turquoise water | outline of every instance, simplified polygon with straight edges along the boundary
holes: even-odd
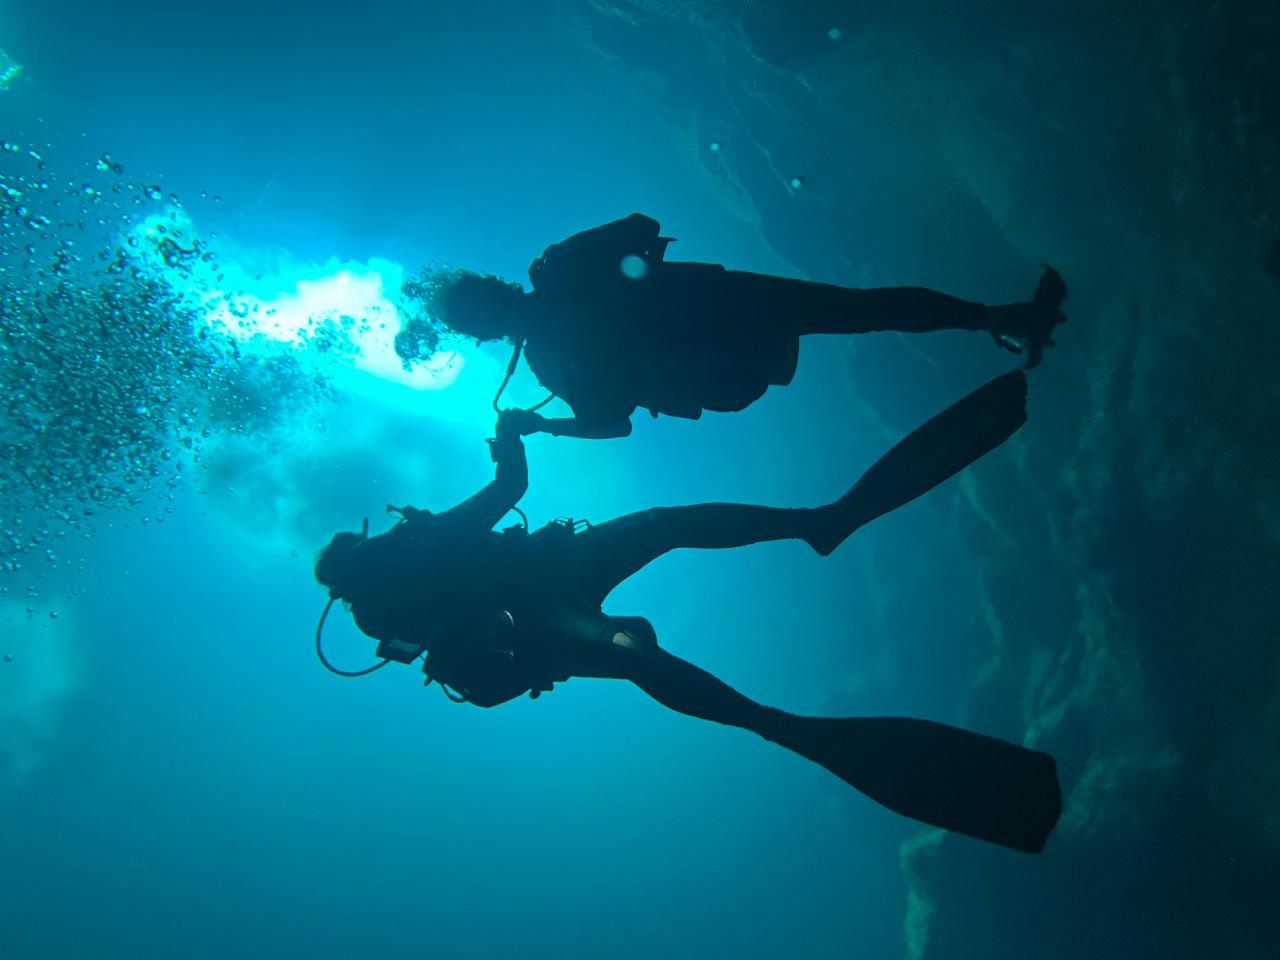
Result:
[[[1277,454],[1277,24],[1264,7],[1078,4],[1070,16],[992,4],[581,3],[213,5],[49,3],[0,13],[0,287],[0,448],[0,957],[370,957],[1260,957],[1275,951],[1280,783],[1275,590],[1280,573],[1280,458]],[[667,647],[762,701],[804,714],[907,714],[958,724],[1052,752],[1059,760],[1066,811],[1044,854],[1028,857],[898,819],[816,767],[747,734],[669,713],[624,682],[581,680],[487,711],[449,702],[407,667],[344,682],[315,663],[310,636],[325,599],[309,569],[318,547],[392,501],[443,510],[492,476],[485,444],[506,351],[466,344],[409,374],[388,347],[407,310],[398,286],[426,264],[448,262],[518,278],[548,243],[636,209],[661,219],[672,257],[860,286],[919,284],[994,304],[1028,297],[1045,261],[1068,279],[1070,321],[1032,379],[1027,427],[968,473],[863,530],[829,559],[793,542],[667,555],[624,584],[605,609],[649,617]],[[798,507],[830,500],[895,439],[1015,361],[980,334],[806,338],[796,379],[740,414],[637,421],[627,440],[529,439],[529,520],[609,517],[652,505],[723,499]],[[350,667],[370,662],[370,644],[341,616],[326,631],[333,658]],[[511,384],[514,402],[542,396],[526,371]]]

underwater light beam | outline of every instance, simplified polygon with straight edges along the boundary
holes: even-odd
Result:
[[[461,342],[409,367],[395,351],[395,338],[405,324],[397,298],[406,272],[401,265],[375,257],[363,263],[333,259],[323,264],[290,262],[291,258],[272,253],[270,272],[255,269],[254,263],[268,258],[264,251],[242,250],[236,245],[203,240],[196,246],[207,254],[177,263],[163,253],[170,238],[196,236],[189,214],[174,207],[140,223],[133,233],[159,254],[154,267],[175,287],[195,292],[208,328],[231,337],[247,352],[261,352],[262,347],[284,345],[298,349],[304,359],[343,390],[399,406],[413,406],[449,422],[475,418],[474,411],[485,410],[502,374],[501,361],[473,344]],[[423,394],[437,394],[435,401],[423,406]],[[464,384],[458,382],[462,369],[471,368]]]

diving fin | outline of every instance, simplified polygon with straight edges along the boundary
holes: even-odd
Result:
[[[925,720],[897,717],[816,718],[769,710],[770,718],[757,733],[819,764],[889,810],[928,824],[1027,853],[1041,852],[1061,813],[1062,801],[1054,759],[1047,754],[956,727]]]
[[[967,467],[1011,436],[1025,422],[1026,378],[1022,371],[1012,371],[994,379],[917,428],[891,448],[836,502],[814,512],[820,527],[805,538],[819,554],[828,555],[857,528],[913,500]]]
[[[1055,346],[1052,336],[1055,327],[1067,319],[1060,308],[1067,295],[1067,288],[1059,273],[1052,267],[1045,265],[1045,269],[1031,301],[987,307],[990,335],[999,347],[1015,354],[1027,354],[1024,369],[1032,369],[1040,364],[1045,347]]]
[[[1027,340],[1027,358],[1025,369],[1031,369],[1039,365],[1045,347],[1055,345],[1051,338],[1054,327],[1067,319],[1061,310],[1061,306],[1067,295],[1067,288],[1059,273],[1052,267],[1046,265],[1045,270],[1034,294],[1031,306],[1035,316],[1039,322],[1038,327]]]

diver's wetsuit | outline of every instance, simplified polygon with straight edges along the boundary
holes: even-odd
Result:
[[[524,447],[511,417],[501,418],[492,450],[497,466],[494,480],[467,501],[440,514],[405,507],[402,523],[358,546],[361,567],[378,571],[351,600],[356,622],[370,636],[428,648],[426,670],[480,706],[491,706],[573,676],[630,678],[664,703],[697,716],[742,726],[751,702],[726,699],[721,688],[704,685],[703,692],[714,702],[695,706],[687,695],[704,675],[668,655],[659,656],[653,628],[640,617],[608,617],[600,608],[612,590],[655,558],[675,548],[723,549],[778,539],[803,539],[820,554],[829,553],[856,528],[928,491],[1008,438],[1025,420],[1026,377],[1019,371],[996,378],[914,430],[877,461],[841,499],[825,507],[793,509],[730,503],[710,503],[643,510],[576,532],[572,524],[554,523],[528,535],[519,526],[500,534],[492,529],[526,492],[528,479]]]
[[[575,534],[572,525],[553,523],[526,536],[518,527],[500,534],[492,530],[528,488],[524,444],[514,435],[494,441],[495,480],[462,504],[438,514],[406,507],[403,521],[360,547],[365,562],[392,573],[381,579],[376,590],[352,601],[356,623],[371,636],[428,645],[427,671],[481,706],[493,706],[529,691],[541,691],[572,676],[634,679],[657,697],[658,682],[636,663],[657,651],[656,636],[644,618],[608,616],[599,609],[615,586],[661,554],[679,547],[724,548],[777,539],[804,537],[814,529],[813,510],[720,503],[652,509],[614,519]],[[508,630],[489,631],[495,611],[505,611],[510,619]]]
[[[335,595],[349,600],[358,626],[373,637],[427,647],[424,670],[479,706],[491,707],[529,692],[535,695],[572,676],[627,678],[668,708],[692,716],[750,730],[823,766],[865,794],[903,815],[1020,850],[1038,852],[1060,814],[1061,797],[1051,756],[946,725],[898,717],[807,718],[758,704],[710,674],[661,649],[647,620],[605,615],[600,605],[614,587],[659,555],[677,547],[722,548],[782,538],[802,538],[825,553],[858,526],[919,495],[1007,438],[1024,420],[1025,377],[1017,371],[990,382],[907,436],[871,467],[843,497],[826,507],[796,510],[733,504],[707,504],[642,511],[575,533],[571,525],[551,524],[531,534],[491,530],[527,489],[524,447],[517,434],[500,426],[493,450],[497,468],[494,481],[462,504],[438,515],[404,507],[404,519],[388,532],[360,543],[351,553],[360,575]]]
[[[673,416],[698,419],[704,409],[725,412],[739,411],[761,397],[770,385],[788,385],[795,372],[801,335],[893,331],[917,333],[946,329],[986,330],[1015,325],[1015,315],[921,287],[861,289],[726,269],[717,264],[663,261],[668,238],[660,237],[658,221],[638,213],[574,235],[549,247],[529,268],[534,319],[526,336],[525,358],[541,383],[571,406],[577,425],[561,422],[555,432],[574,434],[575,429],[624,423],[637,407]]]

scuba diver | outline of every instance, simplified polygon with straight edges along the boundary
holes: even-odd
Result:
[[[735,413],[759,399],[771,385],[788,385],[796,370],[800,335],[896,331],[918,333],[952,328],[989,332],[1002,347],[1027,355],[1026,367],[1036,367],[1056,325],[1066,318],[1059,309],[1067,291],[1057,271],[1047,268],[1030,302],[990,306],[918,287],[859,289],[727,269],[717,264],[663,260],[671,238],[660,236],[658,221],[638,213],[574,235],[549,247],[528,269],[532,292],[494,276],[439,270],[432,279],[406,289],[421,297],[430,320],[411,322],[397,339],[397,350],[406,361],[432,352],[443,328],[483,341],[505,339],[515,344],[507,378],[515,371],[521,350],[539,383],[570,406],[574,417],[531,419],[527,431],[586,438],[621,437],[631,433],[631,414],[640,406],[652,413],[696,419],[706,410]]]
[[[496,467],[494,480],[463,503],[441,513],[387,506],[399,519],[388,531],[370,538],[367,518],[360,533],[337,533],[317,557],[314,575],[330,594],[316,631],[316,651],[327,668],[345,676],[360,676],[393,661],[410,664],[422,656],[427,685],[437,681],[451,698],[489,708],[527,693],[534,698],[572,677],[627,679],[665,706],[687,715],[745,729],[810,759],[888,808],[927,823],[1026,852],[1039,852],[1062,810],[1054,760],[1047,754],[946,725],[901,717],[820,718],[795,715],[757,703],[659,646],[654,629],[644,617],[606,615],[601,604],[618,585],[660,555],[677,548],[721,549],[780,539],[802,539],[819,554],[828,555],[855,530],[931,489],[1010,437],[1025,420],[1026,375],[1016,370],[989,382],[915,430],[884,455],[840,498],[822,507],[793,509],[721,502],[649,509],[594,525],[557,520],[530,534],[526,525],[493,531],[522,496],[529,482],[522,436],[534,426],[527,411],[502,411],[489,447]],[[378,641],[379,662],[362,670],[340,671],[326,659],[320,639],[325,617],[338,600],[350,610],[359,629]]]

